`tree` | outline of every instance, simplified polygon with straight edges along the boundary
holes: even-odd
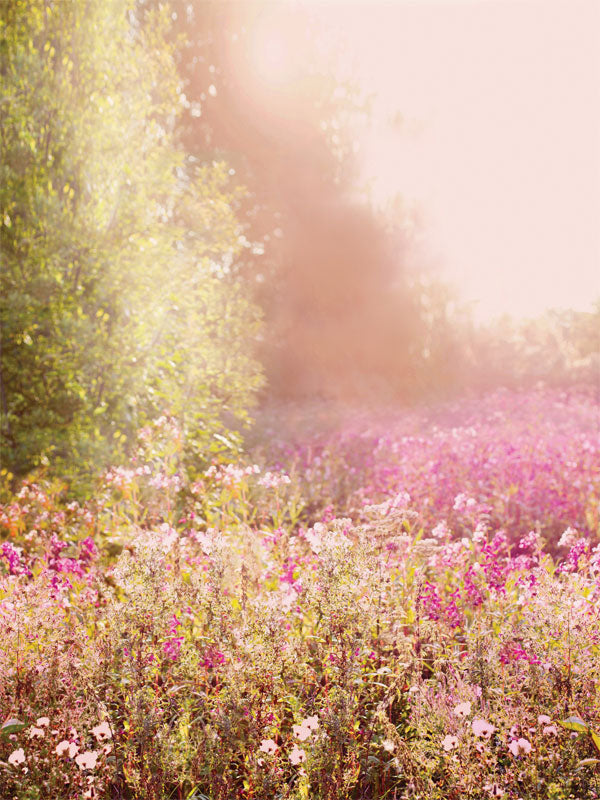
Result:
[[[201,452],[224,425],[224,413],[243,419],[261,376],[251,353],[259,316],[236,282],[221,279],[240,246],[240,229],[233,210],[241,194],[231,186],[228,168],[222,163],[201,164],[177,146],[174,131],[182,104],[180,84],[167,36],[169,18],[166,8],[154,8],[141,25],[135,3],[121,0],[13,0],[2,4],[1,28],[2,62],[0,221],[2,264],[2,461],[20,475],[40,463],[96,469],[115,457],[147,419],[166,411],[181,418],[191,448]]]

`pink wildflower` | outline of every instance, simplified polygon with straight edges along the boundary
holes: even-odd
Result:
[[[309,738],[312,732],[317,730],[319,726],[318,716],[314,715],[305,719],[298,725],[293,725],[293,734],[302,741],[304,741]]]
[[[448,735],[442,740],[442,745],[445,751],[450,751],[458,746],[459,741],[457,737],[452,735]]]
[[[462,717],[468,716],[471,712],[471,703],[469,701],[458,704],[455,708],[453,713],[457,716]]]
[[[300,741],[304,741],[311,736],[311,729],[304,724],[304,723],[293,725],[293,733]]]
[[[8,758],[8,763],[13,766],[17,766],[25,761],[25,754],[23,748],[19,748],[11,753]]]
[[[266,739],[261,741],[260,751],[268,754],[273,755],[278,749],[278,747],[274,740],[270,739]]]
[[[75,757],[75,761],[81,770],[91,769],[95,768],[99,753],[96,751],[87,751]]]
[[[71,760],[77,753],[78,753],[79,749],[78,745],[74,743],[67,740],[63,740],[56,746],[55,751],[58,756],[62,756],[65,752]]]
[[[299,748],[295,743],[294,746],[289,756],[289,759],[292,765],[298,765],[306,760],[306,754],[304,750]]]
[[[577,530],[572,527],[568,527],[562,534],[558,542],[558,547],[571,547],[579,538],[579,534]]]
[[[480,718],[477,718],[472,721],[472,728],[474,735],[488,739],[493,734],[496,729],[493,725],[486,721]]]
[[[523,738],[519,738],[518,740],[514,740],[510,742],[508,748],[514,756],[519,756],[521,753],[528,754],[532,751],[532,745],[527,739]]]
[[[167,640],[163,645],[163,652],[172,660],[177,660],[179,655],[184,638],[183,636],[179,637],[173,637]]]
[[[111,729],[107,721],[103,721],[103,722],[96,726],[92,728],[92,732],[98,742],[101,742],[112,737]]]

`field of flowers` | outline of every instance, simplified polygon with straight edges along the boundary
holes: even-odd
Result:
[[[262,431],[262,443],[238,463],[216,462],[191,478],[181,469],[182,438],[173,420],[162,418],[141,433],[132,463],[103,474],[93,498],[78,503],[59,484],[38,479],[9,490],[7,475],[0,516],[0,798],[136,798],[152,800],[421,799],[593,800],[600,797],[600,420],[598,399],[592,392],[539,390],[523,393],[502,392],[460,404],[395,415],[358,415],[299,437],[290,421]]]

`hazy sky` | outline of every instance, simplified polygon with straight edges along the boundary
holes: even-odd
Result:
[[[600,0],[428,0],[352,3],[322,2],[323,12],[345,37],[361,80],[377,97],[371,129],[363,147],[365,175],[371,178],[376,197],[383,201],[397,193],[418,204],[423,212],[427,245],[466,299],[477,300],[479,317],[507,311],[517,314],[534,314],[551,305],[587,309],[600,294]]]

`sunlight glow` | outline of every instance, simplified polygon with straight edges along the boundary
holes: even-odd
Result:
[[[252,32],[249,60],[256,78],[267,86],[273,88],[283,88],[293,77],[297,68],[292,35],[289,30],[285,30],[284,24],[275,14],[260,18],[255,22]]]
[[[600,295],[600,41],[600,4],[586,0],[560,1],[519,0],[496,3],[449,0],[443,3],[346,4],[323,7],[323,16],[346,35],[348,57],[365,90],[375,96],[371,125],[361,140],[363,178],[371,185],[373,202],[384,208],[397,194],[418,209],[433,262],[440,263],[445,277],[457,284],[464,298],[476,302],[480,318],[506,312],[528,316],[553,306],[587,309]]]

